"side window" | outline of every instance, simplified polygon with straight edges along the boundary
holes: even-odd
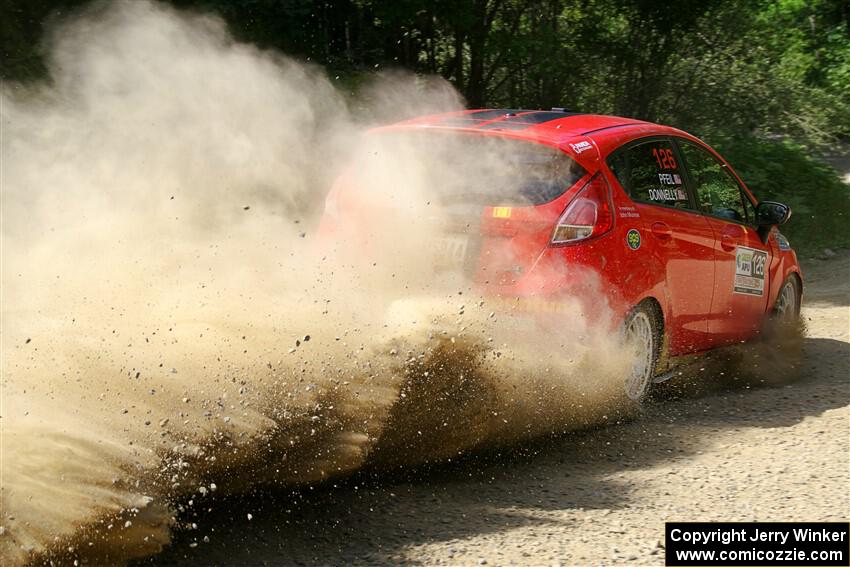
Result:
[[[694,182],[699,210],[715,216],[743,223],[754,221],[754,213],[752,204],[744,195],[738,182],[722,163],[717,160],[710,152],[690,142],[682,140],[680,144],[681,150],[689,172]]]
[[[685,209],[691,208],[687,192],[683,183],[681,171],[671,142],[666,140],[651,140],[634,145],[618,151],[609,159],[608,165],[620,183],[632,199],[639,201]]]
[[[755,206],[746,195],[742,192],[742,198],[746,215],[747,223],[755,225],[755,221],[756,217],[755,212]]]

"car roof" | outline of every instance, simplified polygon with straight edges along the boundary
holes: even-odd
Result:
[[[386,128],[429,128],[482,133],[507,134],[515,138],[526,138],[534,140],[545,139],[554,142],[561,142],[568,138],[596,133],[605,130],[630,126],[651,127],[660,133],[668,128],[647,122],[623,117],[572,112],[561,109],[545,110],[499,109],[474,109],[419,117],[394,124]]]

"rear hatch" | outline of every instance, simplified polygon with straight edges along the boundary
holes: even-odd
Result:
[[[426,128],[379,130],[367,136],[349,172],[347,187],[328,198],[334,209],[345,210],[355,217],[355,224],[372,233],[376,224],[386,224],[387,232],[364,246],[374,247],[381,238],[396,238],[416,230],[416,253],[433,263],[436,270],[460,271],[468,278],[492,285],[512,285],[528,271],[551,240],[554,228],[567,204],[567,191],[587,175],[586,170],[560,149],[543,143],[491,134],[477,134]]]

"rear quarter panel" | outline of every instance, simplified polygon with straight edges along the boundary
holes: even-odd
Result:
[[[607,179],[614,202],[615,225],[609,243],[611,258],[608,279],[620,300],[618,304],[620,315],[624,317],[630,309],[645,299],[652,298],[658,303],[665,322],[670,320],[671,299],[665,278],[665,269],[660,255],[649,246],[642,246],[637,250],[631,250],[626,239],[630,230],[637,230],[645,240],[649,229],[635,204],[624,191],[607,165],[606,158],[615,150],[624,144],[642,137],[669,134],[664,130],[648,123],[607,129],[588,135],[597,147],[600,158],[597,165]]]
[[[611,257],[609,273],[609,279],[622,299],[622,303],[619,307],[623,317],[633,307],[645,299],[652,298],[658,302],[665,320],[668,320],[670,301],[669,290],[665,284],[663,261],[653,248],[646,243],[647,231],[646,224],[634,202],[627,196],[605,164],[603,170],[609,183],[614,202],[615,226],[610,238],[609,247]],[[636,249],[629,247],[629,235],[630,231],[637,231],[641,239],[641,245]]]

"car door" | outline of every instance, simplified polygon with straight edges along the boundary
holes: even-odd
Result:
[[[669,351],[673,355],[702,350],[710,347],[708,326],[714,283],[714,235],[707,219],[695,211],[695,202],[687,190],[676,150],[670,138],[656,136],[630,142],[614,151],[606,162],[625,192],[631,199],[643,225],[643,235],[638,241],[653,258],[644,264],[648,270],[652,266],[661,266],[661,273],[656,275],[662,286],[668,306],[665,325],[670,340]]]
[[[755,208],[748,193],[723,161],[706,147],[693,141],[676,138],[699,209],[705,215],[715,234],[715,285],[708,330],[720,344],[748,339],[760,329],[767,308],[768,272],[771,252],[769,246],[762,242],[755,225]]]

